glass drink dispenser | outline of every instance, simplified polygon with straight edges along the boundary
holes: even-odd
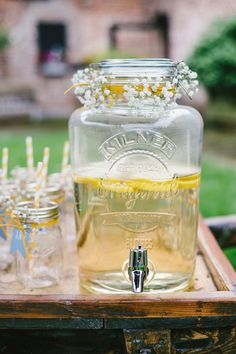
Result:
[[[70,120],[70,133],[74,190],[78,239],[78,250],[81,286],[85,291],[95,293],[167,292],[187,289],[191,286],[195,264],[198,217],[198,199],[200,179],[200,164],[203,124],[201,116],[195,109],[177,104],[175,100],[185,94],[191,97],[196,89],[198,83],[197,74],[193,72],[182,62],[177,63],[167,59],[128,59],[126,60],[107,60],[76,73],[73,80],[76,95],[85,107],[74,112]]]

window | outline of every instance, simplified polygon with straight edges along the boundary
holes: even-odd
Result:
[[[66,45],[67,47],[66,38],[66,28],[64,24],[60,23],[50,23],[42,22],[38,24],[38,58],[40,73],[46,76],[61,76],[65,75],[67,70],[66,59]]]

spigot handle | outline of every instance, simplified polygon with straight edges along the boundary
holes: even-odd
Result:
[[[135,293],[139,293],[143,292],[144,284],[149,272],[148,265],[147,250],[143,248],[140,244],[137,249],[131,249],[130,251],[129,264],[128,271],[130,281],[131,279],[132,287],[132,291]]]

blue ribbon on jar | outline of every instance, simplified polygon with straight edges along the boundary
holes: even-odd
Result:
[[[30,238],[31,229],[30,225],[27,225],[23,228],[15,227],[14,226],[11,240],[10,253],[14,255],[15,254],[18,252],[19,253],[25,258],[29,258],[29,256],[27,248]]]

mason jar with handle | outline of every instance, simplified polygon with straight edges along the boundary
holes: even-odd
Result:
[[[84,292],[101,293],[126,293],[143,291],[147,293],[166,292],[188,289],[192,285],[195,263],[198,218],[198,199],[200,180],[200,159],[201,155],[203,122],[200,114],[193,108],[177,104],[176,100],[184,94],[192,97],[198,83],[196,79],[197,74],[193,72],[182,62],[177,62],[167,59],[129,59],[125,60],[107,60],[76,73],[73,80],[76,95],[85,107],[77,110],[72,114],[69,125],[78,239],[78,251],[81,286]],[[136,290],[135,282],[141,282],[137,288],[142,290]]]

